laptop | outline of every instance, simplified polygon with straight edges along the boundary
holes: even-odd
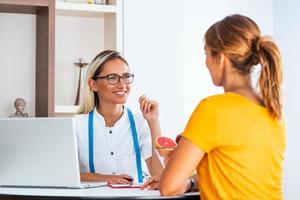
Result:
[[[0,187],[48,187],[71,188],[80,188],[99,187],[108,184],[104,182],[81,183],[76,139],[72,118],[0,118]]]

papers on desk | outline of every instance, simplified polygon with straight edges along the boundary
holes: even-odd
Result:
[[[81,182],[80,187],[81,188],[83,189],[94,188],[105,186],[107,186],[107,182]]]
[[[143,185],[138,183],[123,184],[112,184],[108,183],[108,186],[112,188],[139,188]]]

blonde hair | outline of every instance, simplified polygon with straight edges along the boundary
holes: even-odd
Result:
[[[206,45],[210,48],[213,56],[217,55],[220,52],[224,54],[231,62],[236,69],[243,74],[250,74],[254,65],[261,64],[261,71],[258,82],[259,91],[265,106],[273,118],[281,118],[282,112],[281,92],[282,76],[282,66],[281,57],[278,46],[277,46],[270,36],[261,36],[260,30],[257,24],[248,17],[240,15],[232,15],[226,17],[222,20],[212,25],[206,32],[204,37]]]
[[[101,52],[95,56],[89,65],[86,76],[86,80],[83,93],[83,97],[81,101],[80,106],[78,113],[81,114],[86,114],[93,110],[93,109],[99,105],[100,101],[98,97],[97,93],[92,90],[91,89],[88,82],[90,79],[94,79],[97,76],[103,71],[103,67],[105,63],[111,60],[118,59],[122,60],[127,65],[128,65],[127,61],[121,56],[119,52],[112,50],[106,50],[102,52]]]

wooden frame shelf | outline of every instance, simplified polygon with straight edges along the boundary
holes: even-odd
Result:
[[[55,18],[55,0],[0,0],[0,12],[10,13],[31,14],[36,14],[36,72],[35,95],[35,117],[45,117],[54,116],[54,62]]]
[[[75,3],[56,2],[56,0],[0,0],[0,12],[7,13],[31,14],[36,15],[36,42],[35,81],[35,106],[35,117],[52,117],[56,114],[73,114],[77,112],[78,106],[68,105],[56,105],[55,102],[55,34],[55,22],[57,16],[91,17],[95,17],[103,19],[103,26],[105,30],[104,36],[105,35],[109,36],[105,39],[103,44],[105,48],[114,49],[123,53],[123,0],[110,0],[108,5],[83,4]]]

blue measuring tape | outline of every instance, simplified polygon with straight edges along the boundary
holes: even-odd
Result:
[[[136,158],[136,162],[138,178],[138,182],[141,183],[143,182],[142,169],[141,162],[141,158],[139,146],[137,135],[137,132],[134,119],[131,110],[127,108],[128,118],[129,116],[130,125],[134,146]]]
[[[93,123],[94,111],[92,111],[89,113],[88,124],[88,137],[89,153],[89,163],[90,173],[95,173],[94,162],[94,132]]]
[[[130,124],[130,128],[131,130],[134,147],[135,153],[137,170],[138,180],[139,183],[142,183],[143,181],[142,171],[141,158],[140,150],[137,136],[137,132],[133,115],[130,109],[128,108],[127,107],[127,112]],[[90,111],[92,112],[89,112],[88,123],[88,135],[89,155],[89,161],[90,173],[95,173],[94,162],[94,134],[93,121],[94,111]]]

